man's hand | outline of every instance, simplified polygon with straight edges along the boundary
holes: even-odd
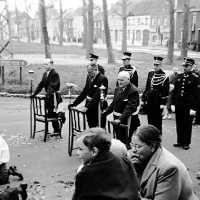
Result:
[[[192,109],[190,109],[190,116],[195,116],[196,115],[196,111]]]
[[[29,98],[34,98],[36,96],[33,94],[29,96],[31,97]]]
[[[68,109],[72,108],[74,105],[72,104],[68,104]]]
[[[120,124],[120,120],[118,119],[116,119],[110,122],[114,125],[119,125]]]
[[[83,112],[85,112],[89,109],[87,107],[83,107],[79,109]]]

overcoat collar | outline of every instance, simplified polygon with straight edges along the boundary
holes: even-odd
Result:
[[[150,179],[149,178],[156,169],[157,168],[157,164],[161,155],[161,154],[163,150],[162,148],[158,148],[149,161],[147,165],[144,170],[143,174],[142,175],[141,182],[141,186],[146,180]]]

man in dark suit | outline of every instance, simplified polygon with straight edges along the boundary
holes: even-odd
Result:
[[[111,137],[106,133],[105,129],[99,128],[92,128],[87,130],[78,138],[77,142],[78,148],[77,153],[78,157],[82,160],[83,166],[78,172],[75,179],[75,190],[72,200],[119,200],[121,199],[126,200],[139,200],[139,193],[138,183],[135,171],[130,161],[124,156],[116,156],[110,152],[111,141]]]
[[[99,71],[99,66],[95,64],[91,64],[87,66],[87,68],[88,74],[86,79],[86,83],[84,88],[81,93],[71,105],[70,103],[68,107],[73,107],[79,105],[82,101],[86,99],[85,108],[86,109],[83,109],[86,113],[88,125],[91,129],[91,127],[95,127],[100,125],[99,112],[100,112],[99,107],[101,91],[99,88],[104,87],[105,96],[107,94],[108,84],[108,80],[106,76],[102,74],[103,73]],[[91,54],[90,55],[90,61],[91,63],[93,59],[97,59],[98,57],[97,55]]]
[[[138,76],[137,72],[136,67],[130,64],[131,56],[132,54],[129,52],[124,52],[123,55],[122,59],[123,61],[123,65],[124,66],[120,67],[119,72],[121,71],[125,71],[129,72],[130,76],[130,82],[136,86],[137,88],[138,86]]]
[[[186,150],[190,148],[192,129],[192,123],[194,116],[195,116],[198,103],[197,91],[198,81],[198,76],[193,72],[192,71],[193,66],[195,63],[194,59],[190,58],[185,58],[184,61],[183,65],[184,69],[184,73],[179,74],[176,79],[174,86],[173,101],[174,101],[175,109],[176,120],[177,138],[177,143],[173,145],[176,147],[181,147]]]
[[[39,83],[35,91],[31,97],[33,98],[35,96],[39,93],[40,93],[43,88],[45,89],[46,95],[46,104],[48,117],[57,117],[56,110],[55,110],[60,102],[62,102],[62,100],[61,96],[59,92],[60,86],[60,79],[59,74],[55,71],[54,67],[54,63],[53,60],[50,60],[48,64],[43,65],[46,71],[43,74],[42,80]],[[58,121],[51,122],[54,129],[54,133],[59,133],[61,130],[61,128]]]
[[[147,113],[148,123],[155,126],[162,132],[162,114],[164,106],[166,106],[168,96],[169,92],[169,79],[165,72],[161,69],[162,65],[162,60],[164,59],[160,56],[154,56],[154,70],[149,72],[146,84],[146,87],[144,92],[142,96],[142,100],[147,103]]]
[[[113,100],[111,104],[109,106],[103,113],[103,115],[107,115],[113,112],[114,121],[113,122],[116,135],[117,139],[121,140],[123,143],[128,145],[131,139],[131,137],[133,133],[137,128],[140,124],[139,117],[138,119],[137,109],[139,105],[139,94],[137,89],[134,85],[130,83],[130,76],[128,72],[126,71],[120,71],[118,75],[118,87],[116,87]],[[130,125],[130,128],[128,132],[128,138],[126,138],[127,134],[126,129],[122,127],[120,129],[119,126],[121,124]]]

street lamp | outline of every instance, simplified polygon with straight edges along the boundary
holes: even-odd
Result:
[[[33,90],[33,79],[34,71],[33,70],[29,70],[28,73],[29,73],[30,83],[30,138],[32,138],[32,97],[31,97]]]

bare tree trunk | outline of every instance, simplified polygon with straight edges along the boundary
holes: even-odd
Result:
[[[88,57],[90,52],[91,54],[93,51],[93,44],[94,32],[93,34],[94,30],[93,14],[93,0],[89,0],[88,11],[88,34],[87,41],[86,56]]]
[[[11,30],[10,17],[10,13],[8,9],[8,7],[7,0],[6,1],[6,10],[7,20],[8,30],[8,34],[9,38],[7,39],[11,40],[12,36]]]
[[[103,12],[104,28],[105,36],[107,49],[108,57],[108,63],[114,63],[114,58],[112,50],[112,46],[110,32],[108,21],[108,17],[107,4],[107,0],[103,0]]]
[[[187,57],[188,49],[188,36],[189,20],[189,0],[184,0],[184,12],[183,27],[182,39],[181,54],[181,58]]]
[[[122,0],[122,52],[127,51],[127,0]]]
[[[169,9],[170,25],[170,34],[168,44],[168,64],[172,64],[173,63],[174,53],[174,31],[175,27],[174,18],[174,1],[172,0],[168,0],[169,4]]]
[[[40,20],[42,32],[44,44],[45,52],[45,58],[51,58],[50,47],[48,33],[47,28],[46,15],[45,4],[45,0],[39,0],[39,6]]]
[[[15,3],[15,13],[16,17],[15,15],[16,19],[17,31],[18,41],[20,41],[20,30],[19,25],[20,27],[19,16],[18,9],[16,4],[16,0]]]
[[[26,20],[25,18],[26,22],[26,30],[27,38],[27,42],[30,42],[31,40],[30,32],[29,21],[28,8],[27,4],[27,0],[24,0],[25,9],[26,15]]]
[[[83,35],[82,36],[83,48],[86,48],[87,44],[87,34],[88,30],[87,32],[88,25],[87,14],[87,5],[85,0],[82,0],[83,4],[82,17],[83,15]]]
[[[59,10],[60,14],[59,27],[59,34],[60,32],[59,39],[59,44],[62,45],[63,45],[63,30],[64,26],[63,21],[63,13],[62,4],[62,0],[59,0],[59,8],[60,12]]]

